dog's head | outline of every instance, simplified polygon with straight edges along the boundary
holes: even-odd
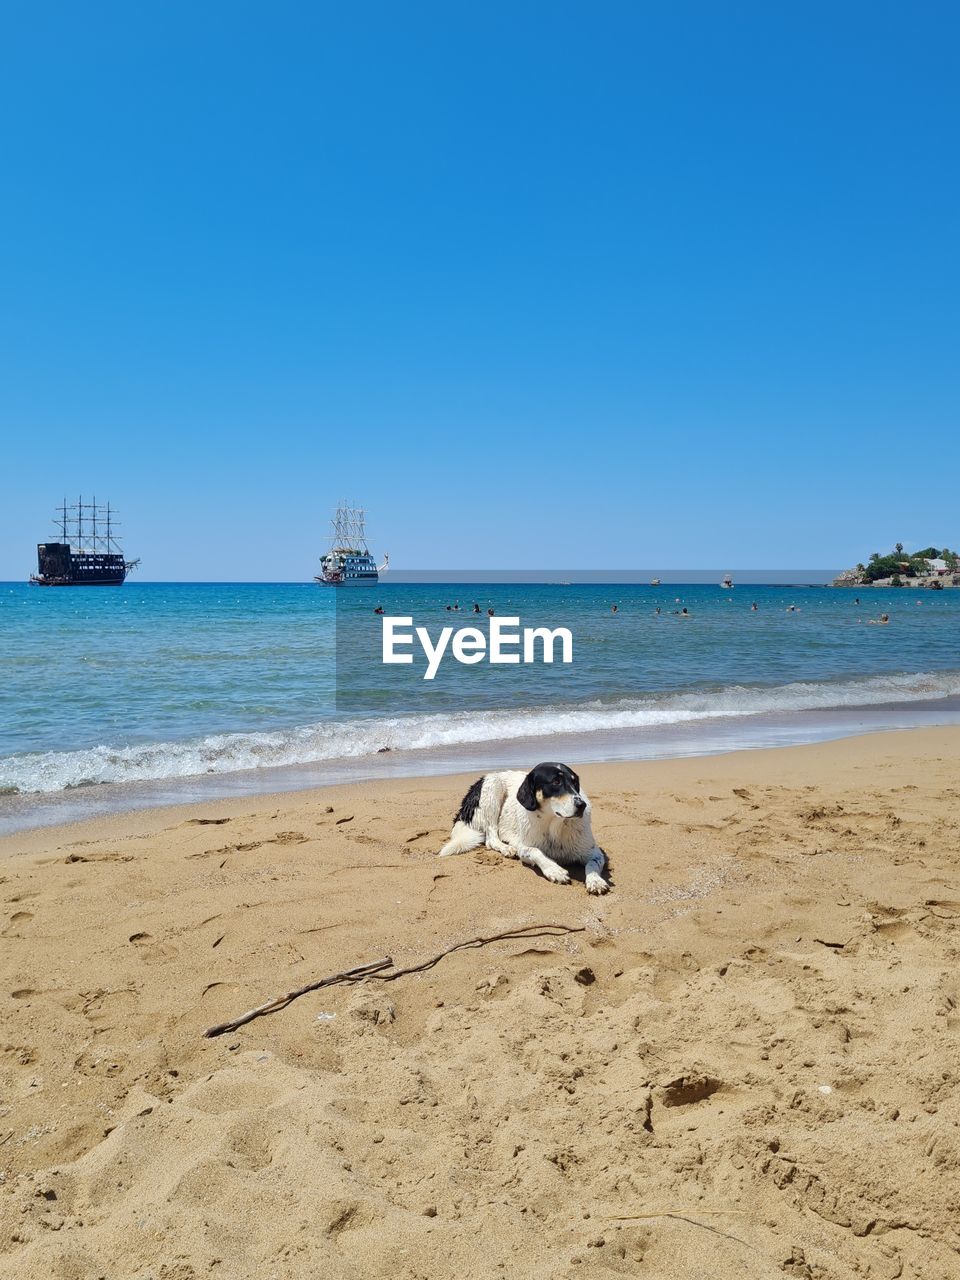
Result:
[[[528,810],[534,812],[542,809],[560,818],[583,817],[589,803],[581,793],[579,776],[566,765],[555,763],[541,763],[534,767],[526,776],[517,791],[517,801]]]

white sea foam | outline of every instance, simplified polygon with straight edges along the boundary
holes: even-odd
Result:
[[[925,701],[960,695],[960,672],[876,676],[849,680],[793,683],[774,687],[728,686],[720,689],[652,695],[648,697],[550,706],[323,722],[279,731],[221,734],[191,740],[122,746],[103,745],[71,752],[24,753],[0,759],[0,794],[50,793],[102,783],[173,779],[369,756],[387,748],[398,751],[612,730],[635,730],[708,719],[746,717],[764,714]]]

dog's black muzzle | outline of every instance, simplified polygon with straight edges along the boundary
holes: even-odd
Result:
[[[586,810],[588,804],[582,799],[577,799],[575,802],[575,816],[582,817]]]

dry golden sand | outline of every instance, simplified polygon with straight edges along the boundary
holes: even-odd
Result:
[[[128,1280],[503,1277],[919,1277],[960,1277],[959,730],[939,729],[707,759],[582,767],[599,838],[612,857],[615,891],[600,901],[485,852],[440,862],[434,858],[467,779],[434,778],[157,810],[0,841],[3,1030],[0,1057],[0,1273],[5,1277]],[[203,1039],[203,1029],[287,988],[388,953],[405,965],[468,937],[551,920],[587,928],[569,938],[502,942],[447,958],[422,976],[322,990],[220,1039]]]

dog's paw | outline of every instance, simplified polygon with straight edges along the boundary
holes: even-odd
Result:
[[[585,877],[585,885],[588,893],[596,895],[606,894],[610,888],[609,883],[602,878],[599,874],[591,872]]]
[[[561,867],[558,866],[554,867],[542,868],[542,872],[545,878],[553,883],[560,884],[570,884],[570,877],[568,872]]]

